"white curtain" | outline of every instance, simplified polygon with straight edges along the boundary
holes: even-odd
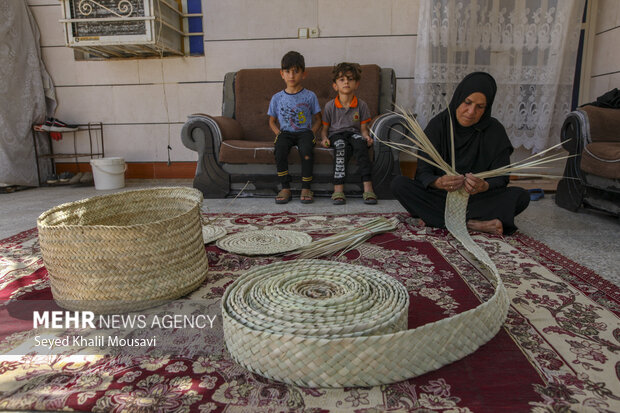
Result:
[[[420,0],[420,9],[414,77],[414,111],[423,127],[435,115],[445,108],[456,86],[465,75],[474,71],[488,72],[495,77],[499,88],[491,114],[503,123],[515,148],[522,146],[534,152],[539,152],[559,142],[559,130],[570,107],[581,21],[585,0]]]
[[[51,116],[54,112],[56,104],[53,82],[43,63],[39,44],[40,34],[36,23],[25,1],[11,0],[0,0],[0,174],[0,185],[39,186],[31,126],[36,123],[42,123],[47,115]]]

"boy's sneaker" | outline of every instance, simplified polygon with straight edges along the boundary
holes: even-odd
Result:
[[[34,128],[36,131],[40,131],[49,132],[51,127],[52,127],[54,120],[55,119],[51,118],[48,117],[43,124],[39,125],[35,125]]]
[[[70,184],[79,184],[80,182],[81,177],[82,179],[83,174],[82,172],[78,172],[78,173],[74,175],[74,176],[70,178],[69,183]]]
[[[74,175],[73,173],[67,171],[62,173],[61,173],[59,177],[59,181],[62,183],[68,183]]]
[[[52,174],[46,179],[46,183],[49,184],[54,184],[58,183],[59,178],[58,177],[56,174]]]
[[[50,132],[60,132],[77,131],[78,129],[78,125],[76,125],[66,124],[66,123],[54,118],[52,123],[49,129]],[[48,124],[47,120],[44,126],[44,127]]]

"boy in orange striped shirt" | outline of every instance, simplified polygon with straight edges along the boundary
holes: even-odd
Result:
[[[361,75],[361,68],[359,64],[343,62],[335,66],[332,72],[333,76],[333,89],[339,93],[337,97],[326,104],[323,113],[323,127],[321,131],[321,146],[334,148],[334,174],[333,178],[334,188],[332,199],[335,205],[345,204],[344,184],[347,170],[347,164],[351,156],[355,157],[362,180],[364,189],[363,197],[365,204],[377,204],[377,198],[373,190],[371,176],[371,163],[369,158],[368,149],[373,143],[369,127],[371,119],[367,104],[355,96],[355,92],[359,86]]]

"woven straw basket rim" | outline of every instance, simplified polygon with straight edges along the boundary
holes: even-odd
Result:
[[[111,194],[103,194],[90,197],[71,202],[64,203],[51,208],[39,215],[37,219],[37,228],[49,230],[60,229],[64,230],[79,228],[83,229],[87,228],[98,229],[112,229],[120,231],[124,230],[128,231],[151,225],[155,222],[152,222],[126,225],[90,224],[67,224],[65,223],[53,224],[48,221],[57,214],[70,209],[75,209],[79,206],[87,206],[91,204],[95,204],[101,201],[111,201],[124,198],[130,196],[148,193],[170,193],[170,191],[181,192],[192,201],[202,204],[203,198],[202,193],[198,190],[194,188],[184,187],[155,187],[151,188],[123,191]],[[155,221],[161,223],[169,222],[184,214],[192,213],[192,209],[196,206],[188,204],[185,212]]]
[[[147,308],[166,300],[175,299],[192,291],[201,285],[208,273],[208,263],[201,232],[201,215],[202,193],[197,189],[185,187],[156,187],[102,195],[59,205],[41,214],[37,221],[42,258],[48,273],[53,297],[60,306],[72,310],[88,310],[98,313],[109,313]]]

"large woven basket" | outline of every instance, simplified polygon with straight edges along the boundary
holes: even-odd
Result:
[[[87,310],[99,313],[109,313],[146,308],[165,300],[178,298],[197,288],[206,279],[208,264],[202,236],[200,207],[203,199],[201,192],[192,188],[172,187],[130,191],[94,197],[57,206],[41,214],[37,221],[42,257],[48,272],[53,296],[60,306],[73,310]]]

